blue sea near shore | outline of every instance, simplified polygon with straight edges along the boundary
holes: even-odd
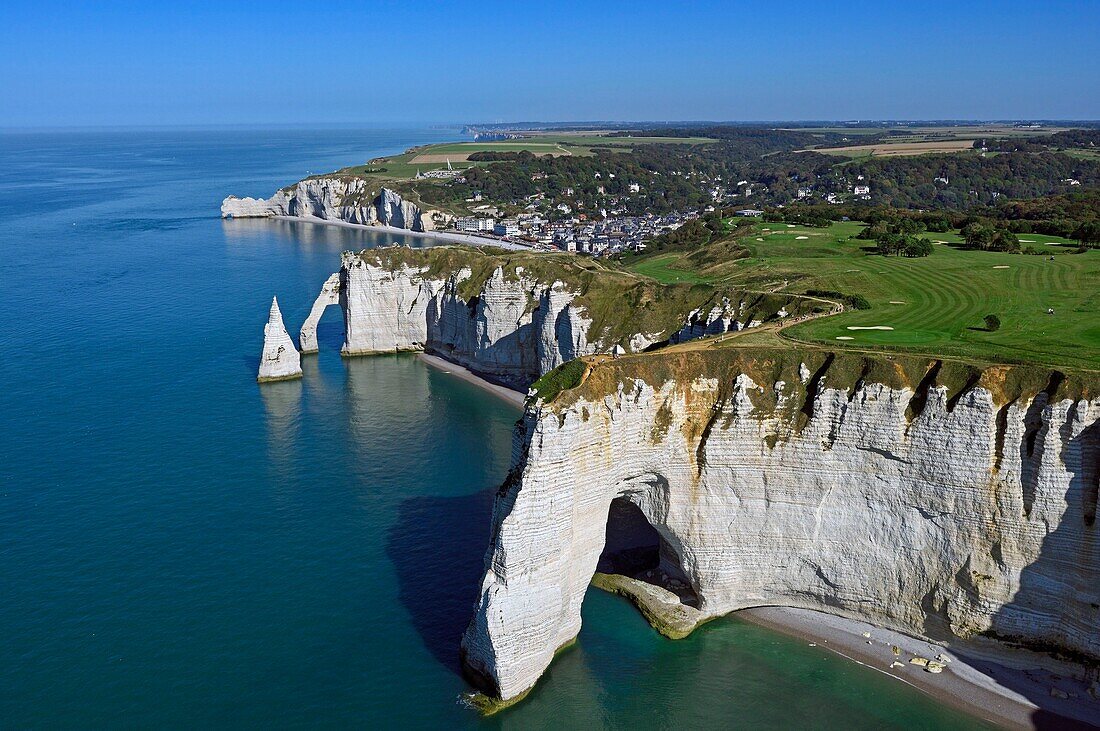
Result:
[[[338,267],[340,251],[402,240],[400,236],[274,221],[221,221],[218,205],[226,194],[262,196],[302,177],[420,144],[458,137],[456,130],[265,130],[0,133],[0,501],[0,720],[4,728],[384,727],[407,728],[968,728],[979,724],[868,668],[734,618],[715,621],[679,643],[659,637],[624,599],[590,591],[578,644],[561,655],[525,703],[485,720],[459,702],[467,687],[458,672],[458,640],[472,609],[488,537],[492,492],[506,472],[516,408],[411,356],[340,359],[340,314],[330,310],[320,326],[321,354],[304,359],[304,380],[258,386],[254,381],[270,297],[277,293],[290,331],[296,332],[324,278]]]

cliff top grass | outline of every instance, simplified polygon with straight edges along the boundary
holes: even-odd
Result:
[[[427,278],[444,279],[467,268],[471,275],[457,282],[457,294],[470,303],[481,293],[486,281],[500,268],[506,281],[533,280],[544,286],[559,282],[577,295],[573,303],[591,323],[588,337],[590,341],[598,340],[605,349],[617,343],[626,348],[632,335],[643,333],[658,341],[666,339],[681,328],[692,311],[699,309],[706,312],[727,297],[734,306],[744,305],[740,316],[745,320],[769,321],[784,307],[792,316],[822,309],[823,303],[787,295],[746,291],[703,283],[685,283],[666,285],[587,257],[531,252],[512,252],[488,247],[436,246],[422,249],[395,247],[365,250],[357,255],[363,260],[392,271],[405,267],[421,268]],[[537,303],[532,296],[527,306],[533,310]]]
[[[837,349],[807,348],[779,342],[776,346],[746,345],[736,348],[711,347],[701,348],[673,347],[654,352],[610,358],[602,355],[587,359],[585,370],[559,368],[539,380],[555,384],[558,388],[537,394],[555,408],[566,407],[580,400],[597,401],[617,390],[619,385],[641,380],[657,390],[672,381],[682,390],[698,379],[717,379],[719,392],[728,394],[737,375],[745,374],[763,390],[750,395],[755,405],[765,413],[772,413],[781,403],[774,384],[782,381],[786,407],[795,421],[806,415],[806,392],[821,387],[852,392],[860,383],[880,383],[895,389],[909,389],[915,393],[909,416],[915,416],[923,406],[929,388],[945,388],[949,407],[963,394],[978,386],[990,391],[998,407],[1017,401],[1025,402],[1044,392],[1050,399],[1093,399],[1100,396],[1100,373],[1085,371],[1066,371],[1031,365],[1008,365],[933,358],[907,354],[851,352]]]
[[[1041,256],[962,249],[959,232],[922,234],[936,242],[932,256],[921,258],[885,257],[872,253],[873,242],[855,238],[865,225],[859,222],[840,222],[825,229],[757,221],[745,234],[692,251],[627,259],[627,269],[661,282],[696,282],[785,293],[803,293],[820,290],[864,297],[872,307],[817,319],[784,329],[782,337],[799,342],[826,345],[831,348],[905,352],[968,359],[978,362],[1029,363],[1062,368],[1100,370],[1100,249],[1076,254],[1076,243],[1050,236],[1020,234],[1021,245],[1040,251]],[[1001,326],[991,331],[983,319],[992,314],[999,318]]]

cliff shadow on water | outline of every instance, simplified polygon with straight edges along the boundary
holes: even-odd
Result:
[[[397,518],[386,534],[386,551],[397,572],[399,598],[426,647],[443,666],[461,676],[459,653],[460,641],[468,623],[471,609],[476,603],[484,566],[485,546],[489,543],[494,489],[454,497],[420,496],[407,499],[399,505]]]

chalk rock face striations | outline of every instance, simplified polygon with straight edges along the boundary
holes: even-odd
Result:
[[[374,197],[366,180],[352,177],[320,177],[301,181],[294,186],[282,189],[269,199],[239,198],[231,195],[223,200],[221,210],[222,218],[283,217],[316,218],[365,225],[384,225],[416,231],[433,230],[432,216],[390,189],[384,188]]]
[[[588,321],[571,305],[576,294],[568,292],[562,282],[543,283],[523,276],[506,277],[503,267],[496,267],[474,296],[463,297],[459,286],[471,275],[468,269],[443,278],[431,277],[423,267],[390,268],[375,265],[354,254],[345,254],[341,273],[340,296],[345,315],[345,355],[355,355],[410,350],[429,350],[460,364],[515,386],[525,387],[544,373],[577,356],[596,352],[596,345],[587,343]]]
[[[680,333],[689,314],[705,302],[707,311],[719,300],[719,312],[742,313],[743,325],[788,314],[784,307],[794,307],[790,298],[759,294],[734,306],[718,292],[695,286],[664,286],[623,273],[614,273],[593,262],[544,254],[490,254],[462,247],[431,247],[420,251],[397,247],[344,254],[340,276],[339,295],[345,318],[345,356],[408,350],[427,350],[513,386],[526,387],[542,375],[579,356],[610,352],[617,344],[626,352],[638,351]],[[630,311],[634,302],[640,303],[639,310]]]
[[[301,354],[318,353],[317,332],[317,326],[327,306],[338,304],[340,300],[339,295],[340,273],[334,273],[323,283],[321,291],[314,303],[308,316],[301,328],[299,340]]]
[[[264,329],[264,343],[257,380],[261,382],[284,380],[301,377],[302,373],[299,354],[285,327],[277,301],[273,296],[268,322]]]
[[[676,354],[677,380],[668,380],[670,362],[654,368],[659,353],[595,365],[583,383],[546,403],[532,402],[516,432],[511,473],[496,497],[493,532],[476,612],[463,641],[464,663],[490,694],[508,701],[532,688],[558,649],[581,630],[581,604],[602,552],[611,501],[619,496],[638,506],[661,537],[661,551],[689,580],[702,619],[764,604],[802,607],[868,620],[917,635],[943,638],[987,634],[1100,659],[1100,537],[1096,519],[1100,441],[1100,400],[1095,387],[1055,374],[1001,366],[983,371],[898,357],[871,359],[852,354],[741,350]]]

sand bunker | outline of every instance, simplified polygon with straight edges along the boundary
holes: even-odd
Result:
[[[847,329],[850,330],[879,330],[890,331],[895,329],[890,326],[877,325],[879,326],[848,326]]]
[[[902,301],[891,301],[888,303],[893,304],[900,305],[902,304],[906,304],[906,302]]]
[[[854,338],[850,336],[838,336],[834,339],[841,340],[854,340]]]
[[[949,243],[946,241],[940,240],[936,240],[932,242],[935,244],[945,244]]]
[[[796,236],[796,240],[805,240],[810,238],[807,236]]]
[[[765,241],[764,240],[763,238],[756,238],[756,241],[761,242]]]
[[[1035,243],[1036,241],[1037,240],[1023,239],[1019,239],[1020,244],[1021,243]]]
[[[1011,267],[1008,265],[997,265],[992,267],[995,269],[1007,269]]]
[[[788,223],[787,228],[793,228],[796,226],[789,224]]]

